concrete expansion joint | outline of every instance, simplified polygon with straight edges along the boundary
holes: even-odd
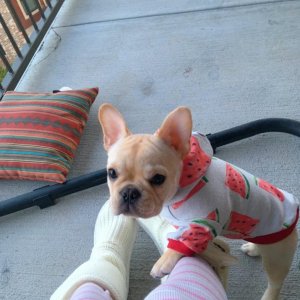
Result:
[[[137,16],[132,16],[120,18],[111,19],[77,23],[65,25],[55,26],[52,27],[52,29],[65,28],[82,26],[98,24],[104,23],[117,22],[132,20],[136,20],[140,19],[158,17],[177,15],[201,12],[214,11],[231,9],[235,8],[239,8],[255,6],[261,6],[272,5],[280,3],[289,2],[295,2],[300,0],[277,0],[275,1],[266,1],[251,3],[252,2],[241,4],[236,4],[220,7],[216,7],[197,9],[177,11],[173,12],[169,12],[153,14]]]

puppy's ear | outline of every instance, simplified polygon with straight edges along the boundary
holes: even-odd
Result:
[[[182,158],[189,152],[190,146],[190,140],[192,128],[192,118],[190,110],[186,107],[179,107],[171,112],[165,119],[160,127],[155,134],[162,139],[169,145],[175,149],[181,156]]]
[[[131,134],[127,127],[127,126],[120,112],[113,106],[111,104],[105,103],[100,106],[98,114],[98,118],[102,128],[103,134],[103,139],[104,147],[106,151],[115,143],[121,138],[123,138]]]

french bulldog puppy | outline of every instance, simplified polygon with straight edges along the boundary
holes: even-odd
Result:
[[[169,236],[168,249],[155,264],[151,272],[153,277],[162,277],[170,272],[182,256],[199,254],[213,264],[221,267],[233,264],[235,260],[232,256],[221,251],[213,242],[216,237],[221,236],[249,241],[241,247],[244,252],[251,256],[261,255],[264,267],[268,277],[268,286],[262,298],[266,300],[278,299],[281,287],[290,267],[297,244],[297,233],[296,226],[299,214],[299,202],[295,197],[263,180],[258,178],[235,166],[212,156],[213,152],[206,137],[198,133],[192,133],[192,118],[190,110],[185,107],[178,107],[166,117],[161,126],[154,134],[131,134],[120,112],[110,104],[103,104],[99,110],[99,120],[103,130],[104,147],[108,154],[107,166],[111,205],[114,213],[143,218],[147,218],[160,214],[172,224],[178,227],[177,231]]]

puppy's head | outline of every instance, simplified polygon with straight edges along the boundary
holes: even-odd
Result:
[[[189,151],[189,142],[191,134],[192,124],[191,114],[188,108],[183,107],[179,107],[168,115],[158,130],[153,135],[141,134],[131,134],[120,112],[110,104],[103,104],[99,110],[99,120],[102,127],[104,143],[104,147],[108,153],[108,160],[107,167],[111,206],[115,215],[122,214],[138,217],[148,218],[159,214],[164,203],[172,198],[177,190],[182,167],[182,160]]]

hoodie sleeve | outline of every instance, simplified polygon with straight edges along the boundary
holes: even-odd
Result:
[[[195,253],[199,254],[206,250],[208,243],[215,238],[218,234],[215,228],[211,223],[210,220],[199,219],[194,221],[187,227],[179,227],[177,231],[170,234],[168,240],[168,248],[172,249],[187,256],[191,256],[195,254]]]

